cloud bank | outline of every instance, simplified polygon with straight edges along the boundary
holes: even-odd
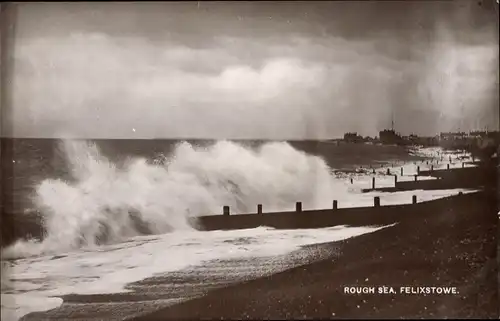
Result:
[[[498,105],[498,43],[494,42],[494,33],[483,43],[465,43],[457,38],[457,33],[448,24],[436,27],[427,41],[385,36],[363,39],[352,39],[331,33],[308,35],[286,32],[268,37],[226,35],[217,33],[203,46],[195,47],[177,40],[182,38],[177,33],[175,41],[167,37],[151,39],[136,35],[71,29],[63,34],[50,33],[31,35],[24,26],[24,36],[17,40],[15,52],[14,105],[13,111],[14,133],[18,136],[55,137],[63,135],[110,138],[193,138],[267,138],[272,139],[295,138],[330,138],[339,136],[346,131],[357,131],[365,135],[376,135],[378,131],[390,125],[392,115],[402,133],[432,134],[441,130],[465,130],[479,126],[499,126],[493,116]],[[279,24],[289,24],[290,20],[282,20]]]

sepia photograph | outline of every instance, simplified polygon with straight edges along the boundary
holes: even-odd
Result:
[[[0,21],[0,143],[1,319],[5,321],[189,320],[390,319],[500,318],[498,263],[500,206],[499,49],[499,6],[497,0],[431,0],[367,1],[149,1],[123,2],[2,2]]]

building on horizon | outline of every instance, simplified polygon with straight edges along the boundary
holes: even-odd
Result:
[[[440,140],[464,140],[468,135],[464,132],[441,132],[439,136],[440,138]]]
[[[356,132],[349,132],[344,134],[343,141],[349,143],[360,143],[364,141],[363,137]]]
[[[404,140],[399,133],[396,133],[394,129],[385,129],[379,132],[379,139],[382,144],[395,144],[399,145],[403,143],[405,141]]]

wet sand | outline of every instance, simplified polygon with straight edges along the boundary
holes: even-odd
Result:
[[[110,294],[76,294],[63,296],[64,303],[58,308],[45,312],[37,312],[26,315],[22,320],[123,320],[137,315],[146,314],[191,299],[205,295],[213,290],[280,272],[295,266],[307,264],[338,255],[338,246],[333,246],[329,243],[308,245],[290,253],[270,257],[252,258],[224,259],[214,260],[173,272],[168,272],[128,284],[125,292]]]

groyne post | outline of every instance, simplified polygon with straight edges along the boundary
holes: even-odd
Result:
[[[380,198],[379,196],[375,196],[374,199],[374,207],[380,207]]]
[[[262,214],[263,213],[262,208],[262,204],[258,204],[257,207],[257,214]]]
[[[338,208],[338,201],[337,200],[333,200],[333,207],[332,205],[333,210],[337,210]]]
[[[353,178],[350,178],[350,183],[353,184]]]
[[[375,177],[372,177],[372,189],[375,189]]]
[[[462,168],[464,168],[465,164],[466,163],[462,162]]]
[[[401,176],[403,176],[404,171],[402,166],[401,168]]]
[[[447,170],[451,169],[450,168],[450,164],[447,164]]]
[[[417,202],[417,197],[418,196],[414,195],[412,197],[412,204],[416,204]]]
[[[434,168],[432,164],[430,169],[431,171],[431,173],[434,169]]]
[[[451,164],[452,161],[451,156],[449,156],[449,161]]]
[[[230,207],[228,206],[223,206],[223,215],[228,216],[230,215]]]
[[[417,175],[421,174],[420,173],[420,166],[417,166]]]
[[[374,175],[376,172],[374,167],[372,171]]]
[[[418,176],[416,173],[414,176],[414,181],[416,182],[418,180]]]
[[[388,175],[390,175],[390,170],[388,167],[386,173]]]
[[[296,202],[296,212],[302,212],[302,202]]]
[[[394,175],[394,181],[395,187],[396,187],[398,180],[397,179],[397,175]]]

